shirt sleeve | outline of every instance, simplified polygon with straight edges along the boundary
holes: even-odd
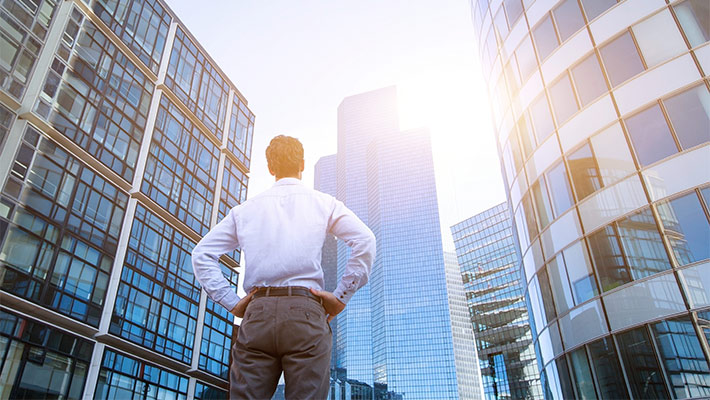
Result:
[[[210,298],[228,310],[234,309],[240,298],[223,275],[218,263],[221,255],[233,251],[239,247],[236,226],[236,212],[233,208],[227,216],[207,233],[192,251],[192,265],[195,276]]]
[[[329,224],[329,232],[345,242],[351,249],[351,254],[340,282],[333,293],[342,303],[346,304],[359,288],[365,285],[368,281],[372,265],[374,261],[376,252],[376,238],[370,229],[350,210],[340,201],[336,200]]]

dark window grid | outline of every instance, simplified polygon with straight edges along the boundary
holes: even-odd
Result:
[[[248,169],[250,168],[250,159],[253,135],[253,114],[245,107],[247,106],[236,97],[232,103],[230,122],[227,145],[227,149],[235,155],[240,162]]]
[[[56,1],[49,0],[32,4],[36,7],[32,9],[18,1],[16,2],[6,1],[0,7],[0,19],[2,23],[0,30],[0,37],[4,54],[3,61],[0,65],[0,88],[17,100],[21,100],[41,49],[49,27],[56,13]]]
[[[223,307],[208,298],[207,300],[202,339],[198,366],[200,369],[226,380],[228,380],[229,362],[229,349],[231,348],[232,334],[234,323],[232,314]],[[237,291],[238,279],[238,273],[221,262],[220,267],[224,276],[229,282],[234,290]]]
[[[216,388],[198,381],[197,381],[195,386],[194,395],[194,400],[228,400],[229,396],[227,392],[221,389]],[[332,399],[336,400],[333,396]]]
[[[154,85],[87,19],[82,26],[79,38],[75,44],[67,69],[59,57],[55,57],[35,110],[45,117],[52,126],[127,181],[132,181]]]
[[[166,84],[197,118],[203,122],[208,131],[214,133],[221,143],[224,127],[224,121],[227,110],[229,86],[219,73],[206,57],[188,37],[183,31],[181,27],[177,28],[176,34],[165,80]]]
[[[92,10],[128,47],[153,73],[157,74],[166,40],[166,36],[171,22],[171,17],[165,8],[156,0],[133,0],[129,2],[107,2],[103,0],[94,0]]]
[[[189,365],[191,359],[198,314],[200,290],[192,272],[190,253],[195,244],[139,204],[134,220],[110,328],[110,332]]]
[[[151,399],[172,398],[178,400],[183,400],[187,398],[188,378],[168,371],[141,360],[135,359],[107,348],[104,353],[96,391],[101,398],[114,398],[118,394],[128,395],[133,394],[135,398]]]
[[[9,210],[6,222],[0,219],[3,231],[9,232],[1,242],[9,255],[2,261],[7,270],[2,286],[4,290],[39,303],[59,312],[94,326],[98,326],[113,259],[115,255],[120,227],[127,202],[126,195],[55,145],[29,126],[25,135],[25,141],[18,152],[18,160],[26,149],[35,154],[25,175],[14,174],[9,176],[2,202]],[[39,141],[37,152],[32,147]]]
[[[247,187],[247,183],[248,177],[238,169],[236,165],[227,157],[225,160],[224,172],[218,210],[218,221],[221,221],[229,212],[233,207],[246,201]],[[240,250],[238,249],[227,255],[238,263],[240,260]]]
[[[691,391],[691,396],[704,395],[710,391],[710,387],[701,380],[690,379],[686,376],[680,379],[677,375],[682,374],[705,376],[710,376],[710,370],[708,366],[709,357],[707,351],[703,345],[704,332],[705,326],[696,318],[700,319],[699,313],[691,313],[691,318],[687,316],[664,320],[650,325],[650,327],[661,365],[668,378],[669,387],[674,391],[681,391],[691,385],[699,387]],[[674,367],[675,371],[669,371],[669,367]],[[676,375],[675,379],[670,377],[672,373]],[[697,347],[693,352],[696,343]],[[695,339],[695,343],[691,343]]]
[[[5,140],[9,132],[11,127],[14,123],[16,115],[13,111],[1,104],[0,105],[0,152],[3,149]]]
[[[141,191],[200,235],[204,235],[209,231],[219,162],[219,149],[210,140],[205,140],[204,135],[163,95],[160,105],[141,187]]]
[[[6,346],[4,353],[0,353],[0,370],[11,371],[7,383],[12,385],[9,392],[10,398],[35,398],[44,394],[48,398],[63,398],[68,394],[81,397],[81,392],[84,385],[93,347],[93,343],[31,319],[27,319],[0,309],[0,344],[4,338]],[[60,386],[54,385],[50,388],[51,383],[46,381],[32,383],[33,376],[27,374],[28,362],[31,367],[29,374],[33,371],[41,371],[51,376],[56,372],[63,375],[66,380]],[[21,353],[19,358],[8,358],[8,353],[11,347],[15,347]]]
[[[639,398],[670,398],[667,391],[669,381],[661,362],[659,354],[655,344],[651,338],[651,332],[648,324],[622,332],[613,335],[614,342],[619,350],[617,353],[625,376],[632,393]],[[634,333],[638,342],[634,343],[628,343]],[[638,346],[644,341],[649,347]]]

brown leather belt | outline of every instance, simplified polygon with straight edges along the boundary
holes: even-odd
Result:
[[[322,299],[310,292],[309,288],[301,287],[261,287],[254,293],[253,298],[263,297],[278,296],[301,296],[310,298],[316,301],[320,304],[322,304]]]

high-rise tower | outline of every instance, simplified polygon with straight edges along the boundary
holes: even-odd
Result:
[[[2,53],[0,65],[0,349],[0,398],[226,398],[233,316],[207,298],[192,274],[190,252],[198,240],[232,207],[245,200],[254,118],[243,96],[162,0],[99,1],[11,0],[0,4]],[[221,258],[222,271],[236,289],[239,272],[239,252]]]
[[[522,269],[532,318],[533,336],[540,363],[543,390],[547,398],[689,398],[710,396],[710,262],[710,167],[710,82],[710,3],[705,0],[664,1],[660,0],[512,0],[498,1],[476,0],[471,7],[493,111],[493,118],[516,236],[522,255]]]

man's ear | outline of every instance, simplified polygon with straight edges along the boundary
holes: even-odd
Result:
[[[270,175],[275,176],[275,172],[270,168],[272,167],[268,167],[268,168]]]
[[[305,169],[305,160],[302,160],[301,163],[300,168],[300,172],[303,172]]]

